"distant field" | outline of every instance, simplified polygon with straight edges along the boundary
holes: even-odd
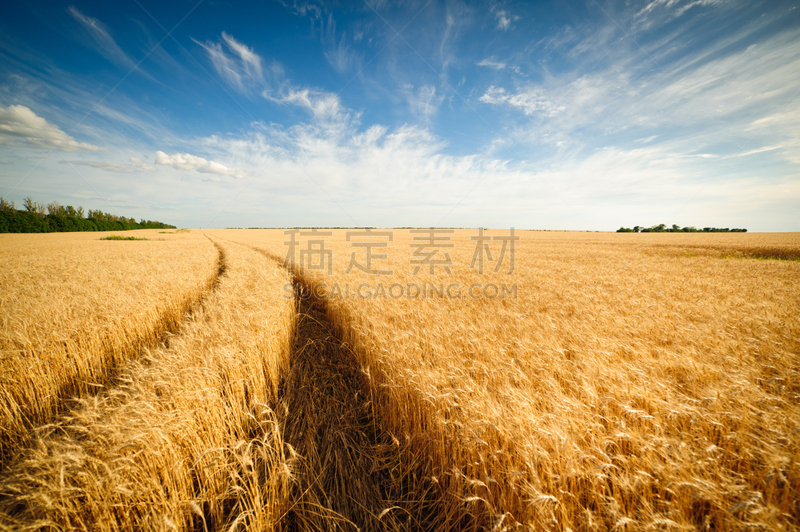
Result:
[[[170,234],[142,230],[129,233],[148,241],[100,241],[100,234],[8,235],[0,238],[3,396],[3,477],[0,481],[0,522],[9,529],[322,530],[691,530],[798,529],[800,523],[800,234],[631,234],[516,231],[512,256],[509,230],[437,232],[432,244],[427,234],[396,230],[285,233],[281,230],[217,230]]]

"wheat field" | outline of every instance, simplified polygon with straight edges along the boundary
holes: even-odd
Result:
[[[447,232],[436,257],[451,256],[430,271],[416,233],[397,228],[379,237],[333,230],[327,235],[297,233],[293,255],[284,230],[216,230],[168,236],[142,230],[147,242],[99,242],[94,234],[3,240],[4,397],[22,397],[3,421],[5,453],[0,490],[0,513],[4,529],[157,530],[792,530],[800,528],[800,363],[800,234],[620,234],[517,231],[513,269],[509,249],[495,272],[506,230],[485,231],[501,240],[481,240],[477,229]],[[90,381],[86,371],[69,379],[87,384],[64,388],[62,370],[34,374],[20,392],[10,385],[23,357],[69,367],[104,364],[103,382]],[[126,318],[136,331],[150,327],[157,332],[135,337],[126,329],[112,329],[127,355],[115,358],[118,348],[66,350],[54,339],[96,337],[98,328]],[[181,309],[169,335],[151,325],[166,308]],[[52,397],[46,411],[33,420],[21,414],[41,397]],[[364,272],[365,241],[374,241],[372,273]],[[85,262],[49,259],[74,247]],[[482,274],[476,267],[476,243],[488,250]],[[324,249],[330,266],[304,262]],[[107,282],[112,269],[121,280]]]
[[[7,459],[32,428],[48,421],[58,412],[62,401],[102,386],[116,365],[136,355],[142,347],[155,344],[163,334],[176,331],[183,316],[218,276],[218,252],[206,238],[194,238],[186,234],[159,234],[154,231],[140,231],[162,239],[154,242],[116,242],[99,240],[102,235],[87,233],[65,235],[51,234],[40,235],[0,234],[0,360],[3,384],[0,397],[0,459]]]
[[[36,429],[35,439],[8,468],[0,485],[1,509],[8,529],[109,530],[154,529],[212,529],[246,523],[253,529],[270,529],[278,519],[288,498],[283,493],[290,477],[291,456],[285,456],[274,414],[269,407],[277,395],[278,373],[288,354],[293,327],[293,301],[282,298],[280,288],[288,278],[284,271],[252,251],[240,246],[220,247],[224,270],[217,286],[196,307],[178,335],[170,338],[169,345],[161,345],[122,365],[117,375],[100,393],[79,400],[58,421]],[[183,243],[193,247],[197,243],[184,238]]]

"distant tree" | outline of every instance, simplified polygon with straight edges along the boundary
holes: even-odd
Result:
[[[98,210],[88,210],[88,217],[84,218],[85,211],[83,207],[63,206],[54,201],[46,205],[35,202],[30,198],[25,198],[25,211],[17,211],[13,202],[9,202],[0,197],[0,232],[31,233],[80,231],[98,231],[127,230],[144,228],[151,229],[176,229],[172,225],[142,219],[142,223],[137,223],[135,218],[115,215]]]
[[[687,233],[702,232],[711,232],[715,233],[720,232],[747,232],[747,229],[741,228],[728,228],[706,227],[699,229],[693,226],[680,227],[679,225],[675,224],[668,228],[665,224],[661,224],[648,227],[635,226],[633,229],[622,227],[616,232],[639,232],[643,233],[658,232],[683,232]]]

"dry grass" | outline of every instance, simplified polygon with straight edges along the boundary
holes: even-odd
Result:
[[[436,483],[441,488],[437,529],[486,529],[521,526],[534,529],[789,529],[798,527],[800,480],[797,459],[800,454],[800,324],[800,266],[796,262],[743,259],[732,261],[709,256],[673,256],[652,251],[671,245],[745,249],[778,248],[793,252],[799,249],[797,235],[625,235],[524,232],[517,249],[516,274],[477,276],[468,269],[474,246],[469,232],[457,232],[452,281],[462,284],[516,281],[519,299],[329,300],[326,311],[343,339],[355,349],[359,366],[370,375],[378,422],[392,434],[405,435],[414,454],[431,459]],[[396,230],[388,264],[396,271],[390,280],[345,271],[352,250],[341,231],[325,240],[335,260],[333,276],[306,271],[306,279],[343,283],[445,281],[409,273],[408,233]],[[226,235],[283,257],[285,236],[278,231],[243,231]]]
[[[177,337],[171,338],[169,343],[124,366],[115,382],[98,394],[84,399],[57,422],[36,431],[36,441],[8,470],[0,485],[1,507],[7,529],[100,530],[268,530],[277,525],[288,510],[291,469],[295,460],[290,447],[283,444],[279,420],[270,407],[277,401],[279,374],[288,357],[294,322],[294,302],[283,298],[283,284],[289,279],[285,271],[258,254],[239,245],[225,245],[225,272],[214,292],[207,296]]]
[[[184,235],[160,242],[99,242],[97,234],[78,233],[65,235],[0,235],[0,350],[0,380],[0,461],[7,460],[34,427],[53,418],[65,399],[86,393],[103,385],[118,364],[136,355],[142,346],[152,345],[166,333],[176,331],[182,317],[211,285],[218,272],[218,252],[207,239]],[[136,231],[138,237],[155,231]]]

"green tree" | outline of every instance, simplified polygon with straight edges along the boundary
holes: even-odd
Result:
[[[9,203],[5,198],[0,197],[0,210],[5,211],[12,211],[16,210],[15,205],[13,201]]]

